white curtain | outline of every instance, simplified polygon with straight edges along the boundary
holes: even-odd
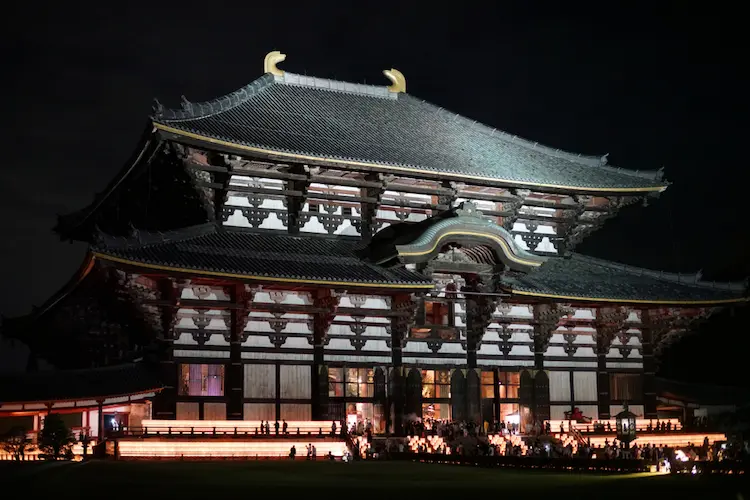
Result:
[[[312,421],[311,409],[311,405],[307,404],[280,404],[281,419],[292,421]]]
[[[285,399],[307,399],[311,398],[311,366],[307,365],[282,365],[280,368],[280,398]]]
[[[204,405],[204,420],[217,420],[221,421],[226,420],[226,404],[222,402],[205,402]]]
[[[571,401],[570,386],[570,376],[568,371],[549,371],[550,401],[555,402],[566,402]]]
[[[578,402],[592,402],[598,400],[597,389],[596,372],[574,372],[574,400]]]
[[[275,365],[269,364],[244,364],[244,397],[249,398],[276,398],[276,376]]]
[[[244,403],[244,414],[243,419],[249,421],[270,420],[272,421],[276,419],[276,414],[275,403]]]
[[[176,407],[176,420],[199,420],[199,403],[195,402],[177,402]]]

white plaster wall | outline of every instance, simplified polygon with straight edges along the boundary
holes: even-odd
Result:
[[[304,361],[313,361],[313,353],[295,353],[277,352],[269,353],[247,352],[241,352],[241,359],[264,360],[281,360]]]

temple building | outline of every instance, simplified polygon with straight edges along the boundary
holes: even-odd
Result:
[[[370,421],[377,433],[401,433],[406,420],[414,417],[514,423],[527,427],[535,421],[564,420],[575,411],[594,420],[609,420],[627,404],[640,419],[657,419],[656,358],[661,350],[720,307],[747,302],[746,284],[705,282],[697,275],[671,274],[598,259],[575,252],[576,245],[626,206],[649,201],[669,187],[660,171],[630,170],[609,165],[606,158],[558,150],[493,129],[407,94],[405,76],[395,69],[384,71],[390,86],[362,85],[290,73],[279,67],[286,55],[274,51],[266,57],[263,76],[237,91],[209,102],[183,101],[179,110],[157,104],[132,158],[88,207],[60,218],[56,230],[63,239],[89,243],[88,255],[71,282],[27,319],[5,321],[5,335],[22,339],[36,356],[59,368],[98,369],[142,359],[159,368],[159,383],[143,383],[119,392],[149,395],[149,417],[160,420]]]

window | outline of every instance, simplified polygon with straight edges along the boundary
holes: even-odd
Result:
[[[450,307],[448,303],[425,301],[425,324],[438,325],[450,325]]]
[[[618,400],[623,401],[628,400],[632,401],[641,399],[642,391],[642,380],[639,374],[621,374],[610,374],[610,398],[613,400]]]
[[[374,370],[371,368],[329,368],[329,397],[350,397],[369,398],[374,396]]]
[[[179,388],[179,395],[188,396],[224,396],[224,365],[202,364],[181,364],[181,382]]]
[[[494,399],[494,371],[482,371],[481,378],[481,386],[482,398],[487,399]]]
[[[447,370],[422,370],[422,394],[423,398],[450,398],[450,372]]]
[[[499,395],[500,399],[519,399],[520,376],[519,372],[499,372]]]

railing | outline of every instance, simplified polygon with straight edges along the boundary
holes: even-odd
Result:
[[[574,427],[571,427],[570,432],[571,435],[575,438],[579,445],[584,445],[584,447],[587,443],[587,441],[586,440],[578,429]]]
[[[321,438],[330,437],[339,438],[343,436],[339,433],[335,434],[322,428],[314,430],[288,429],[286,433],[281,430],[268,433],[261,432],[259,428],[252,429],[239,427],[229,427],[219,426],[207,428],[203,426],[195,427],[173,426],[159,427],[154,428],[150,427],[126,427],[118,431],[112,431],[108,433],[108,437],[137,437],[178,436],[221,437],[233,437],[265,439],[272,438],[296,438],[304,436]]]
[[[472,456],[402,453],[390,453],[389,458],[396,460],[402,460],[476,466],[494,467],[545,469],[569,472],[592,471],[629,473],[638,472],[649,472],[654,464],[645,460],[627,459],[595,459],[573,458],[562,458],[502,456]]]

